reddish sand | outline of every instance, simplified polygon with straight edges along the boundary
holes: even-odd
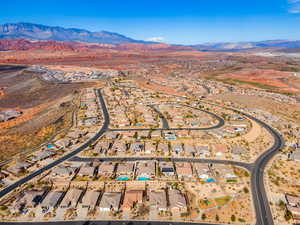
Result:
[[[137,80],[136,83],[137,83],[139,87],[156,91],[165,93],[166,94],[182,96],[186,95],[185,94],[180,92],[177,92],[173,89],[169,87],[156,84],[153,84],[153,83],[140,80]]]
[[[298,90],[294,88],[289,86],[284,80],[289,78],[293,73],[291,72],[286,72],[271,70],[266,70],[256,69],[252,70],[246,69],[248,70],[243,70],[235,73],[231,73],[225,74],[220,76],[221,79],[231,79],[244,81],[249,82],[260,83],[265,85],[272,86],[281,90],[296,92],[298,92]],[[246,84],[247,86],[251,86],[251,84]]]
[[[222,79],[230,79],[263,84],[277,90],[298,93],[299,89],[287,81],[291,76],[292,72],[281,72],[279,68],[285,68],[290,66],[284,61],[278,62],[266,57],[251,56],[245,53],[225,53],[199,52],[188,48],[172,46],[164,44],[150,45],[133,44],[113,45],[99,45],[76,43],[66,43],[66,46],[60,43],[52,42],[33,44],[33,49],[27,50],[16,50],[4,52],[0,52],[0,63],[22,64],[31,65],[36,64],[57,66],[79,70],[90,68],[97,69],[107,69],[122,70],[131,75],[148,75],[149,77],[166,76],[176,73],[194,77],[207,76],[204,74],[218,74],[215,78]],[[164,86],[153,84],[157,90],[163,90],[173,94],[173,89],[168,89]],[[256,87],[250,84],[242,83],[240,85],[251,87]],[[272,65],[272,69],[253,69],[256,68],[270,68],[266,65]],[[30,44],[26,43],[26,48],[30,48]],[[36,47],[42,46],[41,50]],[[144,86],[151,85],[144,83]],[[11,48],[15,47],[12,44]],[[183,93],[176,93],[180,95]]]

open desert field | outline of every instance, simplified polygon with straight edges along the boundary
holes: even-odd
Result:
[[[71,126],[72,120],[72,114],[75,109],[74,104],[76,97],[82,88],[93,86],[92,84],[54,84],[41,80],[38,74],[24,70],[26,67],[12,66],[6,66],[4,65],[0,67],[0,81],[3,93],[0,97],[0,106],[1,111],[8,110],[17,110],[22,112],[22,115],[16,119],[7,121],[0,124],[0,144],[1,160],[6,160],[11,158],[18,153],[28,150],[31,150],[48,140],[52,135],[65,128]]]

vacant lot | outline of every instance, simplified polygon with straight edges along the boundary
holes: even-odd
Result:
[[[17,71],[0,71],[0,83],[3,88],[4,86],[4,96],[0,100],[0,109],[7,108],[13,108],[17,107],[24,108],[30,108],[42,104],[56,100],[73,93],[82,88],[90,86],[86,84],[59,84],[47,83],[39,79],[38,73],[27,72],[22,70]]]
[[[0,124],[0,160],[5,160],[20,152],[34,148],[50,138],[55,133],[71,125],[72,112],[77,108],[74,103],[79,93],[81,88],[90,86],[93,84],[58,84],[48,83],[41,80],[36,73],[23,71],[23,67],[0,66],[0,83],[2,88],[3,94],[0,98],[0,110],[11,109],[17,109],[23,112],[22,116],[10,121],[5,122]]]

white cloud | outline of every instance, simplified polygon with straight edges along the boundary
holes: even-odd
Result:
[[[300,13],[300,9],[298,8],[291,8],[290,10],[289,8],[289,13],[295,14]]]
[[[146,39],[147,41],[160,42],[164,41],[166,39],[163,37],[159,36],[157,37],[153,37]]]
[[[300,0],[288,0],[289,4],[290,2],[291,4],[300,2]]]
[[[295,14],[300,13],[300,0],[288,0],[289,6],[288,12],[291,13]]]

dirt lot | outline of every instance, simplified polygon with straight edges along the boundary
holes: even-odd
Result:
[[[295,105],[284,103],[286,104],[278,104],[278,102],[273,100],[269,98],[266,98],[260,97],[258,102],[256,96],[249,96],[243,95],[233,94],[227,93],[229,94],[222,94],[213,96],[212,99],[216,99],[226,101],[231,101],[248,108],[255,108],[260,109],[273,114],[289,121],[292,121],[296,123],[299,123],[300,119],[300,108],[299,104]]]
[[[268,178],[269,178],[272,185],[271,186],[271,190],[275,193],[288,193],[293,195],[300,196],[300,185],[299,181],[300,177],[300,164],[296,162],[277,158],[277,159],[273,161],[273,163],[271,167],[268,171]]]
[[[0,110],[15,109],[22,111],[22,115],[16,119],[1,123],[0,126],[0,160],[5,160],[22,151],[31,149],[38,146],[49,138],[58,131],[66,127],[70,126],[73,111],[75,108],[72,101],[78,94],[80,89],[93,85],[91,84],[57,84],[47,83],[39,79],[37,74],[23,71],[23,67],[17,68],[6,66],[0,66],[0,82],[3,89],[4,95],[0,97]]]
[[[0,109],[7,108],[12,108],[19,107],[23,109],[26,108],[31,108],[36,106],[42,104],[56,100],[73,93],[77,90],[86,87],[91,86],[87,84],[59,84],[47,83],[43,81],[38,78],[37,73],[28,72],[24,71],[8,72],[2,71],[0,74],[0,80],[1,86],[4,86],[4,96],[0,100]]]
[[[248,191],[250,185],[246,184],[247,180],[246,178],[244,181],[236,184],[227,184],[225,183],[221,184],[217,183],[211,184],[207,184],[185,183],[185,187],[188,191],[188,195],[190,200],[190,204],[194,207],[191,208],[191,218],[202,221],[215,223],[217,222],[226,224],[237,223],[245,223],[249,224],[254,220],[254,215],[250,196],[249,192],[245,193],[243,189],[247,187]]]
[[[300,175],[300,166],[299,162],[288,160],[279,156],[273,159],[269,166],[267,171],[268,175],[265,179],[267,190],[269,200],[272,211],[273,216],[275,219],[273,224],[280,225],[291,225],[297,222],[292,219],[288,219],[285,217],[286,213],[286,207],[284,203],[285,201],[285,194],[289,194],[295,196],[300,196],[300,185],[299,181]]]

